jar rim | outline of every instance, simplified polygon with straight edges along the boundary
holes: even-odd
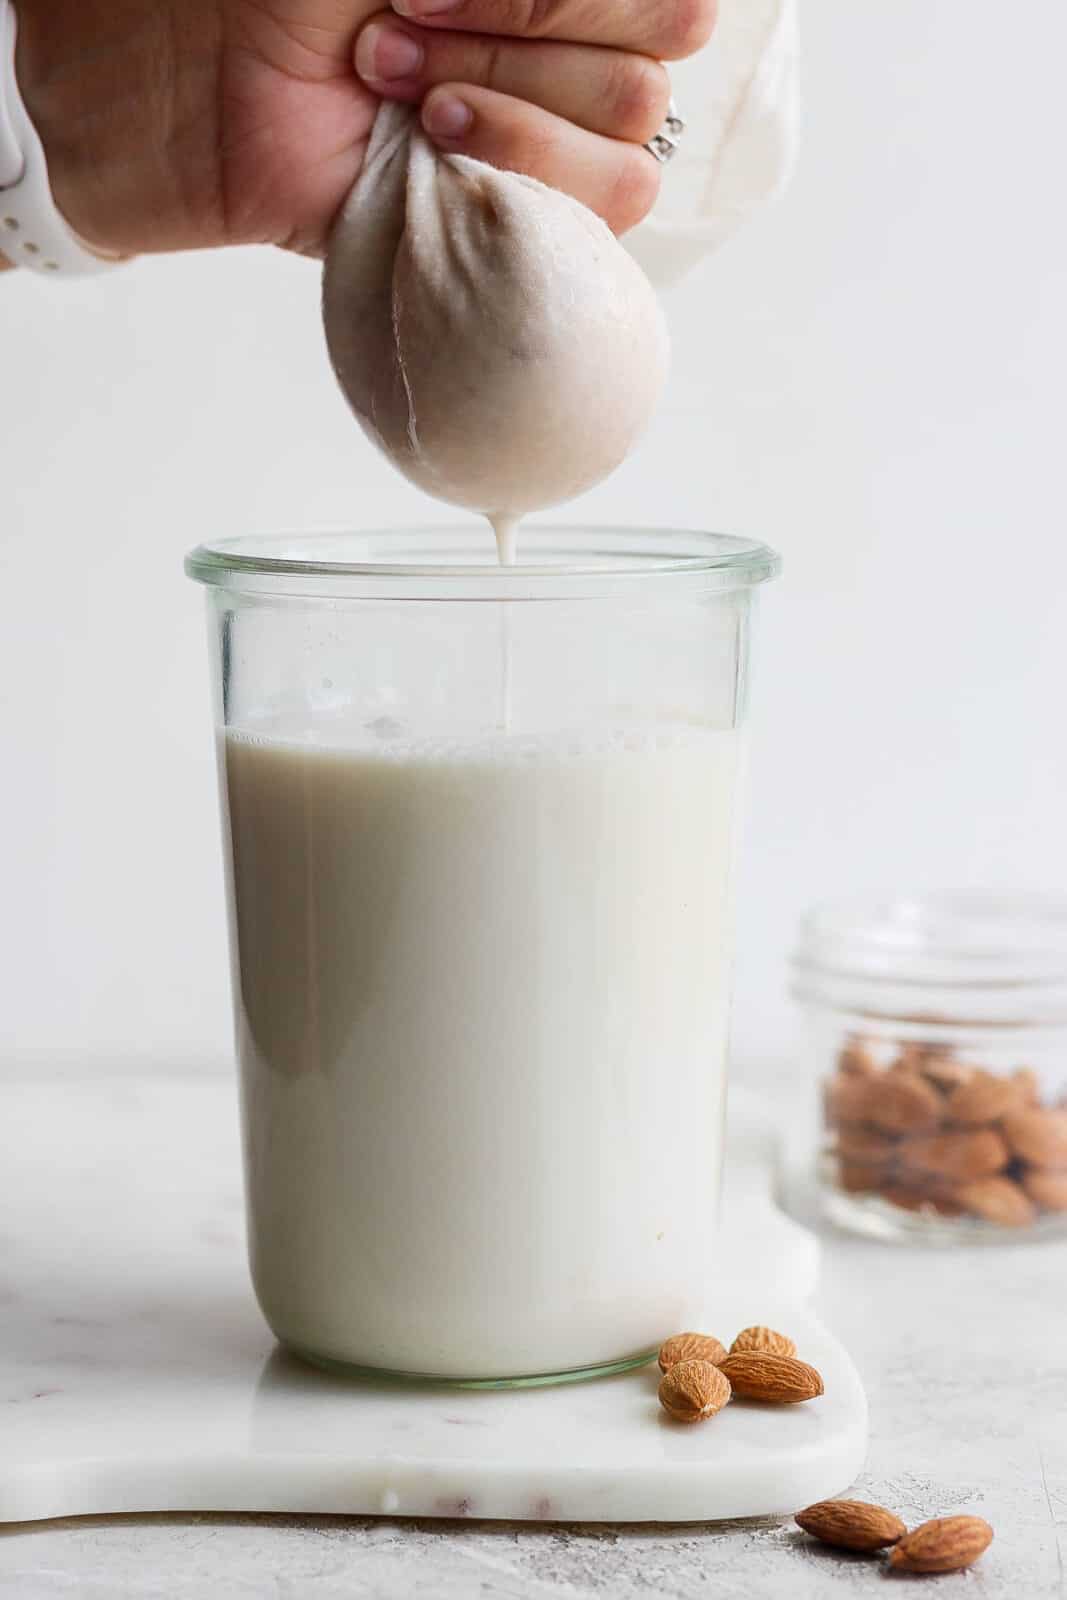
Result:
[[[816,907],[804,917],[792,960],[794,992],[799,999],[849,1009],[876,1006],[880,1015],[919,1015],[924,1007],[954,1015],[1004,1020],[1056,1013],[1067,1018],[1067,897],[1058,894],[959,890],[876,899],[850,898]]]
[[[205,542],[189,553],[184,566],[188,577],[212,587],[258,594],[298,594],[324,597],[422,599],[612,599],[636,592],[707,593],[747,588],[773,578],[781,568],[778,553],[759,541],[697,530],[550,524],[525,524],[522,532],[536,535],[537,563],[502,567],[496,559],[491,532],[487,523],[256,534]]]

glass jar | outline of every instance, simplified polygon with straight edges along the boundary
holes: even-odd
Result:
[[[731,871],[754,588],[777,568],[765,546],[708,534],[552,528],[524,534],[534,566],[498,567],[488,528],[245,539],[199,548],[186,567],[207,589],[225,836],[252,1274],[263,1313],[281,1342],[318,1363],[467,1382],[536,1381],[635,1364],[702,1309],[709,1279],[721,1150],[732,920]]]
[[[1067,1230],[1067,899],[973,892],[833,905],[815,910],[803,923],[793,965],[793,990],[807,1014],[821,1092],[818,1174],[825,1210],[837,1223],[880,1238],[970,1243],[1044,1237]]]

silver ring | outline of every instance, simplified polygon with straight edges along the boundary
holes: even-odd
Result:
[[[676,153],[686,129],[686,124],[679,112],[673,96],[669,104],[667,117],[661,129],[643,146],[661,165],[670,162]]]

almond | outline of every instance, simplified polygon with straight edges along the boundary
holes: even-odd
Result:
[[[948,1132],[904,1141],[899,1150],[901,1167],[906,1174],[929,1173],[948,1179],[965,1181],[991,1175],[1004,1169],[1011,1158],[1004,1139],[994,1128],[981,1128],[973,1131]]]
[[[943,1191],[937,1190],[930,1194],[928,1203],[938,1215],[950,1218],[957,1218],[964,1214],[964,1207],[951,1189],[947,1189]]]
[[[892,1161],[897,1148],[897,1141],[890,1136],[873,1129],[849,1126],[841,1130],[836,1140],[836,1151],[841,1160],[849,1164],[887,1167]]]
[[[871,1090],[877,1079],[857,1075],[833,1077],[824,1087],[824,1119],[828,1127],[835,1128],[845,1125],[861,1125],[866,1122],[872,1105]]]
[[[940,1062],[950,1061],[952,1057],[952,1047],[946,1043],[927,1040],[900,1043],[899,1053],[890,1070],[909,1072],[923,1072]]]
[[[1067,1211],[1067,1172],[1045,1171],[1032,1168],[1024,1171],[1020,1181],[1025,1194],[1036,1206],[1045,1211],[1058,1212]]]
[[[778,1404],[798,1403],[815,1398],[825,1392],[821,1376],[813,1367],[794,1358],[757,1351],[741,1351],[728,1356],[719,1369],[727,1378],[734,1393],[741,1398]]]
[[[838,1170],[837,1185],[847,1193],[869,1193],[876,1189],[881,1177],[878,1169],[868,1164],[856,1164],[840,1163]]]
[[[930,1211],[946,1217],[959,1217],[963,1212],[963,1207],[957,1198],[953,1187],[933,1178],[928,1183],[914,1177],[909,1181],[903,1179],[883,1185],[878,1191],[881,1198],[896,1206],[913,1212]]]
[[[715,1337],[693,1332],[684,1332],[671,1337],[661,1346],[658,1356],[659,1369],[665,1373],[682,1360],[704,1360],[716,1366],[727,1354],[725,1346]]]
[[[1016,1070],[1012,1076],[1012,1081],[1018,1084],[1020,1104],[1023,1108],[1036,1107],[1040,1105],[1040,1084],[1037,1073],[1031,1068],[1024,1067]]]
[[[729,1353],[733,1355],[745,1351],[764,1352],[778,1356],[792,1357],[796,1356],[796,1346],[794,1341],[789,1337],[762,1325],[753,1325],[742,1330],[732,1342]]]
[[[928,1057],[923,1061],[919,1069],[921,1075],[935,1087],[947,1094],[959,1086],[968,1083],[975,1074],[975,1068],[957,1060],[950,1055]]]
[[[704,1420],[721,1410],[730,1398],[731,1385],[719,1367],[708,1361],[699,1359],[681,1361],[674,1364],[664,1376],[659,1386],[658,1395],[661,1406],[675,1420],[690,1423]]]
[[[836,1061],[839,1073],[846,1075],[868,1076],[880,1070],[877,1062],[868,1043],[863,1039],[858,1037],[847,1040]]]
[[[831,1500],[814,1504],[797,1513],[794,1520],[806,1532],[826,1544],[852,1550],[872,1552],[894,1544],[906,1534],[905,1524],[885,1508],[853,1500]]]
[[[1057,1170],[1067,1168],[1067,1109],[1025,1109],[1012,1112],[1002,1120],[1003,1131],[1013,1153],[1036,1167]]]
[[[930,1193],[924,1188],[898,1182],[884,1184],[877,1191],[881,1198],[896,1207],[914,1212],[919,1212],[928,1207],[933,1207],[934,1203]]]
[[[920,1042],[901,1043],[899,1053],[889,1070],[896,1072],[917,1073],[921,1071],[928,1059],[932,1059],[931,1046]]]
[[[885,1074],[870,1080],[856,1080],[863,1092],[863,1115],[850,1120],[864,1121],[884,1133],[903,1134],[932,1131],[941,1122],[943,1106],[942,1098],[934,1088],[918,1075],[901,1072],[897,1074]]]
[[[1002,1175],[977,1179],[959,1186],[955,1196],[967,1211],[987,1221],[1003,1226],[1026,1226],[1034,1221],[1035,1213],[1033,1204],[1017,1183]]]
[[[970,1081],[959,1086],[947,1097],[946,1112],[949,1120],[959,1126],[976,1127],[997,1121],[1010,1110],[1020,1108],[1022,1095],[1021,1086],[1013,1078],[996,1076],[987,1072],[976,1072]]]
[[[992,1527],[982,1518],[971,1516],[955,1516],[928,1521],[905,1535],[891,1552],[889,1559],[891,1569],[898,1572],[933,1573],[956,1571],[971,1565],[988,1547],[994,1537]]]

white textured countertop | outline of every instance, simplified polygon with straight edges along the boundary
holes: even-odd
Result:
[[[871,1450],[858,1493],[885,1502],[909,1522],[958,1510],[982,1513],[997,1529],[994,1546],[972,1574],[936,1579],[937,1594],[1004,1595],[1033,1600],[1067,1595],[1067,1244],[939,1253],[867,1244],[834,1235],[826,1238],[822,1289],[815,1307],[849,1347],[865,1379],[871,1406]],[[884,1593],[881,1564],[817,1549],[788,1523],[640,1528],[563,1528],[372,1519],[191,1515],[86,1519],[0,1527],[0,1598],[20,1600],[254,1597],[258,1600],[390,1600],[423,1594],[438,1600],[475,1596],[506,1600],[584,1600],[588,1597],[787,1597],[791,1600]]]

